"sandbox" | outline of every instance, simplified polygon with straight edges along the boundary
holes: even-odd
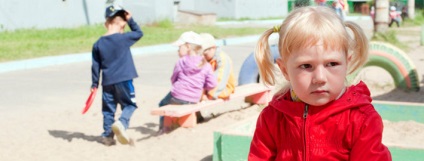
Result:
[[[403,135],[401,139],[395,138],[386,143],[383,135],[383,143],[388,146],[394,161],[399,160],[409,160],[407,161],[422,160],[424,157],[424,138],[424,133],[420,133],[424,130],[424,104],[399,102],[373,101],[373,105],[382,117],[385,122],[385,131],[395,133],[397,129],[389,129],[392,127],[387,127],[386,123],[406,123],[400,126],[403,127],[408,124],[421,125],[413,128],[420,128],[413,131],[420,134],[410,134],[416,136],[411,136],[407,133]],[[214,146],[213,161],[224,161],[229,160],[234,161],[243,160],[247,160],[247,156],[249,151],[250,145],[256,124],[257,116],[254,116],[250,118],[233,125],[228,126],[220,130],[214,132]],[[402,139],[414,139],[408,141]],[[419,137],[419,139],[414,138],[412,137]],[[414,144],[409,143],[414,141]]]

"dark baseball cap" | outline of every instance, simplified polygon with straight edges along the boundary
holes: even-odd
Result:
[[[108,6],[106,9],[105,14],[105,18],[109,18],[112,17],[119,12],[125,12],[125,10],[120,6],[110,5],[112,6]]]

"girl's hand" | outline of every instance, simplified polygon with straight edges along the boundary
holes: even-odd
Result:
[[[206,94],[202,95],[201,101],[208,101],[209,100],[207,96],[205,95]]]

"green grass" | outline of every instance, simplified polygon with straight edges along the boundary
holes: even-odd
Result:
[[[11,32],[10,31],[0,32],[0,62],[4,62],[9,61],[41,57],[83,52],[90,52],[93,43],[102,35],[107,31],[101,23],[97,25],[85,26],[71,29],[67,28],[59,28],[43,30],[32,29],[18,30]],[[219,39],[224,38],[260,34],[266,30],[266,28],[254,28],[250,27],[238,28],[222,28],[214,26],[175,26],[170,20],[164,20],[148,26],[141,26],[145,35],[139,42],[135,44],[135,47],[152,45],[166,43],[170,43],[176,40],[181,33],[192,30],[199,33],[204,32],[210,33]],[[389,31],[384,34],[375,33],[373,40],[388,42],[406,51],[408,46],[398,41],[396,37],[397,31]],[[409,19],[405,20],[402,26],[416,26],[424,24],[424,10],[416,10],[416,16],[414,20]],[[219,21],[231,21],[224,18]],[[272,19],[283,19],[280,17],[275,17]],[[246,20],[248,18],[243,18],[239,21]]]
[[[92,43],[96,40],[97,35],[101,35],[105,30],[100,26],[88,26],[72,29],[61,29],[39,30],[32,29],[24,30],[17,30],[13,32],[0,32],[0,61],[5,61],[38,57],[52,55],[56,55],[68,53],[82,52],[86,51],[90,51]]]
[[[389,30],[385,33],[374,33],[372,40],[377,41],[381,41],[389,43],[396,46],[401,49],[407,52],[410,50],[407,44],[405,44],[409,42],[400,42],[397,37],[397,35],[408,35],[413,36],[411,35],[421,34],[419,33],[408,31],[401,31],[403,30],[396,31],[395,27],[394,29],[389,28]],[[406,19],[402,22],[401,27],[407,27],[420,26],[424,25],[424,10],[416,9],[415,12],[415,18],[413,19]]]
[[[408,45],[404,44],[405,43],[400,42],[396,36],[397,35],[397,31],[393,30],[389,30],[385,33],[374,33],[373,37],[372,38],[373,41],[380,41],[389,43],[405,51],[405,52],[409,51],[409,49]]]
[[[106,30],[101,23],[97,25],[80,27],[71,29],[65,28],[59,28],[43,30],[30,29],[0,32],[0,62],[10,61],[48,56],[60,55],[72,53],[90,52],[92,48],[92,44],[102,35],[106,32]],[[212,33],[217,39],[224,38],[259,34],[267,30],[264,28],[253,28],[249,27],[241,28],[223,28],[212,26],[185,26],[175,27],[171,21],[165,20],[149,26],[141,26],[145,36],[133,46],[138,47],[166,43],[170,43],[176,40],[183,32],[192,30],[199,33],[204,32]]]
[[[409,18],[405,19],[402,23],[402,26],[406,27],[413,26],[419,26],[424,25],[424,10],[422,9],[416,9],[415,12],[415,18],[413,19],[407,19]]]

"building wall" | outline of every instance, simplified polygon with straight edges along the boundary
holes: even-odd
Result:
[[[179,6],[181,10],[190,10],[206,12],[216,13],[218,18],[231,18],[235,19],[246,18],[254,18],[252,19],[275,17],[281,17],[287,15],[288,12],[287,7],[287,0],[180,0],[180,4]]]
[[[174,4],[173,0],[127,0],[123,1],[123,6],[133,13],[134,17],[134,18],[138,23],[145,24],[149,24],[158,21],[164,20],[166,19],[173,20],[174,14],[174,10],[173,8]]]
[[[174,0],[179,2],[178,8],[179,6],[179,9],[184,10],[190,10],[192,11],[196,9],[195,5],[195,1],[203,1],[201,0]]]
[[[73,27],[98,23],[104,20],[104,15],[105,1],[95,0],[0,0],[0,30],[12,30],[24,28],[34,28],[41,29],[57,27]]]
[[[251,18],[256,19],[260,18],[281,17],[287,15],[288,12],[287,7],[287,0],[236,0],[237,4],[236,5],[236,10],[235,17],[236,19],[243,18]]]
[[[216,13],[217,17],[220,18],[224,17],[227,18],[235,18],[236,16],[236,1],[238,0],[197,0],[195,3],[196,10],[200,10],[205,12],[209,12]]]
[[[36,28],[36,29],[59,28],[68,28],[94,24],[104,23],[105,19],[104,14],[106,6],[106,0],[0,0],[0,31],[20,29]],[[166,19],[173,19],[173,0],[117,0],[117,2],[132,13],[136,22],[143,24]]]
[[[33,28],[39,29],[56,28],[67,28],[103,23],[104,21],[104,13],[107,0],[0,0],[0,31]],[[132,12],[135,20],[141,24],[147,24],[167,19],[176,20],[176,9],[213,13],[219,18],[224,17],[237,19],[246,17],[253,18],[279,17],[287,15],[287,0],[114,0],[120,3],[126,9]],[[180,1],[178,6],[174,5],[174,1]]]

